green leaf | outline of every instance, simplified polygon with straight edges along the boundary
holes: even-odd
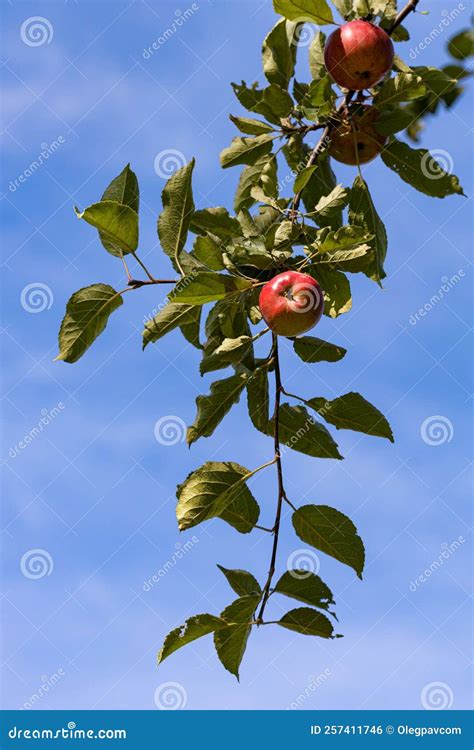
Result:
[[[266,37],[262,45],[263,67],[264,73],[269,83],[277,84],[285,89],[288,88],[289,82],[293,76],[296,56],[296,45],[292,43],[295,30],[295,24],[291,24],[283,19],[278,21]]]
[[[242,278],[210,272],[202,271],[194,274],[188,277],[184,277],[170,295],[175,302],[184,303],[192,305],[200,305],[215,301],[243,291],[252,285],[251,281]]]
[[[323,153],[317,159],[317,168],[313,173],[303,191],[302,199],[307,211],[312,211],[322,197],[327,196],[336,187],[337,183],[335,175],[331,167],[327,153]],[[342,213],[334,212],[331,216],[331,222],[333,226],[339,226],[342,222]]]
[[[310,399],[306,402],[321,415],[329,423],[333,425],[338,429],[348,429],[374,436],[386,438],[394,442],[393,433],[387,420],[380,411],[358,393],[351,392],[333,400],[329,400],[319,397]]]
[[[451,56],[459,60],[465,59],[474,54],[474,31],[471,29],[466,29],[453,37],[448,44],[448,50]]]
[[[112,180],[102,195],[101,201],[113,201],[120,204],[128,206],[138,214],[139,208],[139,188],[137,178],[135,174],[130,168],[130,164],[127,164],[120,174]]]
[[[198,236],[195,241],[193,246],[192,255],[196,258],[207,268],[214,271],[223,270],[225,266],[223,264],[221,247],[216,238],[207,235],[205,236]]]
[[[214,641],[217,654],[224,667],[239,679],[239,669],[246,647],[247,642],[251,629],[250,621],[258,605],[260,595],[241,597],[225,608],[221,614],[221,618],[231,623],[215,632]]]
[[[293,101],[288,92],[276,84],[272,84],[264,89],[258,89],[256,83],[250,88],[246,86],[245,81],[240,84],[232,84],[234,92],[242,105],[251,111],[263,115],[265,119],[280,126],[280,119],[288,116],[292,109],[293,105]]]
[[[109,200],[93,204],[81,212],[75,207],[76,215],[99,230],[100,237],[107,250],[113,255],[119,257],[125,254],[136,252],[138,244],[138,214],[128,206]]]
[[[416,117],[410,109],[402,108],[397,108],[385,110],[379,114],[377,120],[374,124],[377,131],[384,135],[392,135],[408,127]]]
[[[449,75],[446,71],[432,67],[422,66],[418,66],[413,69],[416,74],[421,77],[429,93],[433,94],[437,97],[440,97],[453,89],[457,83],[456,77]]]
[[[309,65],[312,78],[317,79],[321,78],[326,72],[324,60],[324,49],[326,38],[324,33],[320,31],[317,31],[312,39],[309,50]]]
[[[287,629],[306,635],[317,636],[325,638],[330,638],[341,637],[334,634],[333,626],[330,620],[326,616],[321,613],[306,607],[300,607],[292,610],[284,615],[278,622],[279,625]]]
[[[296,570],[286,571],[277,583],[274,589],[274,593],[279,593],[303,602],[317,607],[321,609],[328,610],[330,605],[335,603],[331,591],[319,576],[304,569],[294,569]]]
[[[387,105],[392,105],[399,102],[404,102],[419,98],[425,95],[426,91],[426,87],[421,77],[414,74],[401,72],[389,79],[382,85],[375,98],[374,103],[377,107],[384,107]]]
[[[241,597],[249,595],[261,594],[261,588],[255,577],[250,573],[244,570],[238,569],[227,569],[220,565],[216,566],[222,571],[233,590]]]
[[[158,219],[157,229],[160,242],[165,253],[174,260],[174,265],[179,269],[179,257],[185,245],[191,218],[194,211],[194,205],[192,189],[192,176],[195,162],[193,158],[188,164],[176,171],[166,184],[162,192],[163,210]]]
[[[322,226],[329,221],[330,222],[335,212],[340,212],[346,206],[349,199],[349,190],[341,185],[337,185],[328,195],[322,196],[315,206],[314,213],[316,222],[321,226]]]
[[[174,652],[182,647],[195,640],[208,634],[225,625],[224,621],[219,618],[209,614],[198,614],[188,619],[183,625],[172,630],[166,637],[157,658],[158,666],[166,658]]]
[[[200,328],[202,307],[198,306],[194,306],[190,312],[189,317],[184,320],[179,326],[182,334],[190,344],[199,349],[203,348],[200,342]]]
[[[239,181],[234,200],[234,207],[236,212],[249,208],[255,203],[255,199],[252,195],[252,189],[257,186],[261,186],[266,195],[274,198],[278,197],[277,172],[277,163],[274,155],[267,155],[258,160],[254,165],[246,166],[242,172]]]
[[[221,152],[220,159],[221,165],[224,169],[230,167],[243,164],[252,165],[263,156],[270,153],[272,149],[272,143],[275,137],[274,135],[264,134],[253,138],[239,137],[235,137],[232,142],[231,146],[225,149]]]
[[[80,289],[72,295],[67,304],[66,313],[61,325],[59,333],[59,353],[56,359],[71,363],[75,362],[79,359],[106,327],[110,314],[123,304],[122,296],[109,285],[99,283]]]
[[[241,232],[240,226],[237,219],[230,216],[227,210],[223,207],[214,207],[196,211],[194,213],[191,220],[190,227],[191,231],[204,234],[209,232],[223,240],[226,240],[236,236],[240,236]]]
[[[237,374],[223,380],[217,381],[211,385],[210,394],[206,396],[198,396],[196,400],[197,412],[196,418],[192,426],[188,428],[187,435],[187,442],[190,447],[199,437],[209,437],[232,407],[235,404],[239,401],[241,393],[245,386],[246,382],[246,376],[242,374]]]
[[[315,337],[305,336],[297,337],[293,342],[293,348],[297,355],[304,361],[310,363],[314,363],[322,361],[333,362],[341,360],[345,355],[347,351],[345,348],[338,346]]]
[[[318,25],[322,25],[334,23],[332,13],[330,8],[325,0],[274,0],[274,10],[289,20],[296,21],[304,21],[312,22]]]
[[[325,303],[324,315],[334,318],[349,311],[352,306],[352,302],[351,291],[349,281],[346,276],[342,272],[324,267],[323,265],[318,265],[314,266],[310,266],[305,270],[321,284]]]
[[[259,120],[229,115],[231,120],[242,133],[250,135],[260,135],[274,132],[274,127],[265,122]]]
[[[365,229],[373,238],[369,243],[374,253],[374,260],[364,272],[371,278],[374,278],[378,283],[386,276],[383,268],[387,250],[387,236],[385,227],[375,208],[366,182],[358,175],[355,179],[351,191],[349,205],[349,218],[350,222]]]
[[[247,381],[247,402],[249,415],[254,426],[261,431],[265,431],[269,418],[269,396],[267,367],[259,367]]]
[[[465,195],[457,177],[445,171],[427,149],[413,149],[405,143],[395,140],[385,147],[381,154],[383,160],[387,167],[394,171],[407,183],[411,185],[424,194],[434,197],[443,198],[449,195],[456,194]]]
[[[145,327],[142,334],[143,338],[143,349],[150,343],[154,343],[164,336],[169,332],[182,325],[193,322],[196,318],[196,312],[201,309],[188,305],[171,303],[170,301],[151,321],[145,322]]]
[[[190,474],[182,484],[178,486],[177,492],[178,502],[176,512],[179,528],[183,531],[211,518],[218,517],[225,521],[242,533],[249,533],[254,527],[258,520],[259,514],[259,506],[245,483],[254,473],[234,462],[207,462]]]
[[[305,167],[298,173],[293,186],[293,193],[297,193],[303,190],[306,186],[315,170],[318,168],[317,165],[312,165],[314,166]]]
[[[352,15],[353,11],[353,0],[331,0],[341,15],[347,20]]]
[[[329,555],[354,569],[360,579],[362,577],[365,558],[365,553],[363,544],[352,521],[340,511],[325,505],[306,505],[301,507],[293,513],[292,521],[296,533],[302,541]]]
[[[292,406],[285,403],[280,406],[279,419],[279,434],[281,443],[288,447],[310,456],[324,458],[342,459],[337,445],[326,428],[314,420],[303,406]],[[267,426],[266,433],[273,437],[274,431],[274,423],[271,419]]]

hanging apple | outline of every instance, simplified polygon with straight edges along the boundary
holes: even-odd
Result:
[[[340,123],[334,127],[331,133],[331,143],[329,149],[330,155],[339,162],[350,165],[364,164],[374,159],[381,152],[388,138],[376,130],[375,124],[378,118],[378,111],[375,107],[356,104],[350,108],[348,115],[343,117]]]
[[[323,313],[324,307],[323,293],[318,282],[308,274],[291,271],[287,271],[277,275],[263,286],[259,299],[259,305],[263,318],[271,330],[278,335],[289,337],[296,336],[309,330],[318,323]]]
[[[354,20],[338,28],[327,39],[324,54],[325,64],[330,75],[338,85],[351,90],[360,90],[372,87],[382,79],[392,67],[394,56],[393,44],[389,36],[382,28],[364,20]]]

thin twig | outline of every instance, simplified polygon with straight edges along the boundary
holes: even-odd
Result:
[[[155,279],[151,273],[149,271],[145,265],[141,260],[136,253],[137,252],[133,252],[132,254],[135,259],[139,264],[145,272],[149,279],[154,283]]]
[[[275,404],[273,417],[275,458],[277,467],[278,491],[277,507],[274,526],[274,535],[270,566],[267,579],[263,591],[261,606],[257,618],[257,622],[262,624],[265,607],[270,594],[270,590],[275,568],[283,502],[286,497],[283,482],[283,477],[281,459],[279,436],[279,427],[280,405],[282,388],[278,348],[278,339],[277,335],[273,334],[273,351],[275,370]]]

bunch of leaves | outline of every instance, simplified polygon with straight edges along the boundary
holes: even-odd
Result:
[[[196,402],[196,418],[187,433],[188,445],[210,436],[245,393],[249,417],[256,430],[273,439],[275,450],[265,465],[249,469],[230,460],[205,462],[178,485],[176,514],[181,532],[216,517],[243,534],[268,532],[273,536],[272,561],[266,582],[260,583],[251,571],[220,568],[237,597],[220,614],[198,613],[168,635],[159,654],[159,662],[181,647],[211,632],[221,664],[237,676],[251,628],[272,624],[306,635],[334,638],[334,596],[321,577],[298,569],[285,571],[273,582],[282,502],[291,505],[294,531],[304,543],[350,567],[361,579],[365,556],[363,543],[353,522],[339,510],[319,503],[298,507],[287,496],[280,476],[277,516],[272,526],[260,526],[260,507],[248,484],[253,475],[275,465],[281,474],[280,443],[311,457],[338,460],[343,459],[331,428],[355,431],[393,441],[391,426],[381,412],[359,393],[349,392],[331,400],[317,393],[310,399],[287,393],[280,381],[277,337],[272,336],[266,357],[257,356],[256,341],[269,336],[257,304],[262,285],[284,270],[302,271],[318,279],[324,291],[324,314],[332,319],[349,312],[352,306],[350,276],[361,274],[381,285],[387,251],[387,234],[360,168],[351,187],[337,182],[325,142],[312,149],[307,141],[334,121],[339,93],[323,65],[324,34],[319,28],[334,24],[333,11],[325,0],[274,0],[275,11],[282,16],[263,41],[262,59],[266,85],[233,83],[234,93],[247,113],[230,116],[239,133],[221,154],[222,168],[242,167],[235,194],[233,215],[224,206],[195,208],[192,183],[194,160],[174,173],[164,187],[157,228],[160,244],[176,274],[173,280],[156,279],[138,256],[139,186],[135,175],[128,164],[106,189],[101,199],[76,215],[96,228],[103,248],[124,264],[128,284],[118,292],[107,283],[95,283],[72,294],[60,329],[58,359],[75,363],[105,328],[111,315],[122,305],[125,292],[168,283],[173,286],[159,312],[143,327],[143,349],[176,329],[201,353],[200,374],[225,371]],[[393,71],[365,96],[379,109],[378,127],[389,139],[381,154],[384,164],[417,190],[437,198],[463,193],[457,177],[444,171],[426,149],[414,149],[395,135],[403,130],[412,135],[428,98],[433,111],[458,89],[459,70],[408,66],[396,55]],[[389,29],[397,14],[396,0],[334,0],[335,8],[347,19],[370,16]],[[306,363],[337,362],[347,354],[343,346],[308,335],[293,339],[294,355]],[[302,16],[317,26],[309,51],[310,82],[295,80],[295,64],[302,24]],[[273,596],[291,597],[299,604],[277,620],[264,620],[266,605]],[[131,278],[128,262],[137,261],[147,278]],[[275,378],[275,403],[272,411],[268,379]],[[398,25],[393,40],[406,40],[408,32]],[[428,158],[438,177],[431,180],[425,167]],[[289,182],[292,186],[290,197],[280,194]],[[280,404],[282,393],[290,400]],[[455,47],[464,51],[464,40]]]

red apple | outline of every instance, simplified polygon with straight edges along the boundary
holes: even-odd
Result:
[[[309,275],[292,271],[287,271],[277,275],[263,286],[259,299],[259,307],[265,321],[273,332],[282,336],[292,337],[306,332],[318,323],[323,313],[324,307],[323,293],[318,282]]]
[[[375,125],[379,113],[375,107],[357,104],[350,107],[349,117],[345,117],[333,129],[330,136],[331,140],[329,151],[330,155],[338,161],[350,165],[355,165],[369,162],[379,154],[387,141],[387,137],[381,134],[376,130]]]
[[[360,90],[372,87],[382,79],[392,67],[394,56],[393,44],[389,36],[382,28],[364,20],[354,20],[338,28],[327,39],[324,54],[325,64],[330,75],[338,85],[351,90]]]

